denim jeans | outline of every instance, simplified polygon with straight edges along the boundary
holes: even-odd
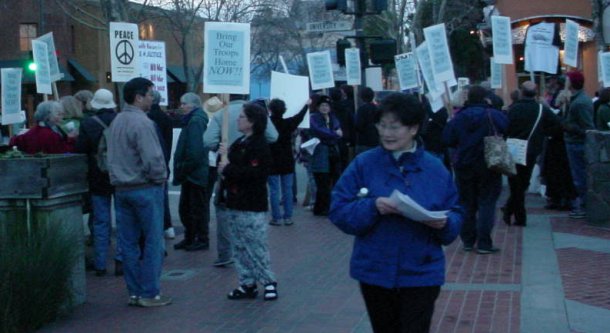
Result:
[[[116,191],[115,196],[116,215],[119,244],[123,253],[123,260],[124,276],[130,296],[136,296],[151,298],[160,294],[160,279],[163,257],[163,218],[164,214],[163,193],[163,185],[155,186],[130,190]],[[145,242],[143,257],[140,261],[139,238],[143,235]]]
[[[276,221],[283,219],[291,219],[293,214],[293,186],[294,172],[289,174],[279,175],[271,175],[268,177],[269,193],[272,217]],[[284,213],[282,216],[280,209],[280,198],[283,206]],[[281,189],[281,197],[280,194],[280,187]]]
[[[111,239],[112,226],[111,225],[111,195],[98,195],[92,194],[91,197],[92,206],[93,226],[94,248],[94,265],[96,270],[101,270],[106,269],[106,265]],[[121,261],[122,261],[121,249],[117,241],[115,253],[115,259]]]
[[[493,248],[493,242],[491,238],[491,233],[494,225],[495,219],[496,202],[501,192],[501,185],[502,179],[500,174],[486,169],[481,169],[473,168],[456,170],[456,179],[461,202],[466,212],[466,214],[460,235],[465,246],[473,247],[476,243],[478,248],[486,250]]]
[[[572,208],[574,210],[582,210],[585,202],[587,189],[586,178],[586,165],[584,144],[578,143],[571,143],[565,142],[566,150],[569,162],[572,180],[577,193],[577,198],[573,201]]]

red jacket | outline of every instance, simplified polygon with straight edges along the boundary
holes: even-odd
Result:
[[[59,154],[63,153],[74,152],[74,139],[72,138],[65,139],[59,134],[55,132],[50,128],[36,125],[24,134],[12,137],[8,145],[15,146],[21,151],[28,154],[42,153],[51,154]]]

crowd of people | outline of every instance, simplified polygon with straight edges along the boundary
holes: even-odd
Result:
[[[90,225],[94,249],[93,268],[97,276],[104,276],[110,251],[112,199],[116,216],[117,240],[114,251],[115,275],[124,275],[131,305],[150,307],[170,304],[173,300],[160,292],[160,277],[165,248],[163,237],[174,238],[168,196],[168,183],[181,187],[178,216],[184,228],[183,238],[172,246],[175,250],[198,251],[210,249],[210,200],[215,197],[217,258],[213,265],[219,267],[235,264],[239,286],[226,295],[231,300],[257,297],[260,283],[265,301],[278,299],[278,280],[272,269],[267,235],[268,226],[293,225],[293,206],[296,201],[295,163],[303,163],[308,175],[307,192],[313,215],[326,217],[345,233],[355,236],[350,275],[358,281],[375,331],[427,331],[446,271],[442,247],[460,236],[464,251],[487,255],[501,250],[493,244],[492,234],[503,176],[486,165],[484,137],[495,135],[528,141],[525,162],[516,166],[516,174],[508,177],[509,197],[500,208],[506,225],[527,226],[525,199],[536,164],[546,189],[547,209],[569,210],[571,219],[585,218],[586,186],[584,154],[585,131],[592,129],[608,130],[610,118],[610,89],[603,89],[596,103],[583,92],[584,76],[575,70],[562,78],[550,80],[543,95],[534,81],[526,81],[511,96],[512,103],[504,108],[504,101],[484,82],[454,92],[453,109],[433,111],[423,94],[395,92],[378,102],[372,89],[362,86],[356,103],[352,86],[329,89],[328,95],[314,92],[298,113],[287,116],[286,102],[280,99],[247,101],[244,95],[231,95],[226,105],[216,96],[203,103],[198,93],[186,93],[180,97],[180,131],[171,166],[174,121],[159,107],[160,97],[148,79],[137,78],[125,83],[121,110],[110,90],[84,91],[36,106],[35,125],[25,133],[11,138],[10,144],[28,154],[84,153],[88,159]],[[393,192],[406,194],[429,211],[447,211],[443,219],[415,221],[401,213]],[[298,128],[309,112],[309,129]],[[313,142],[313,149],[299,149],[304,142]],[[228,132],[223,133],[223,119],[228,116]]]

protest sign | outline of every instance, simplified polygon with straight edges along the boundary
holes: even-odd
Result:
[[[513,64],[512,32],[510,18],[505,16],[500,16],[494,15],[491,20],[492,21],[493,51],[493,55],[497,64]]]
[[[417,64],[415,61],[415,57],[412,52],[408,52],[410,53],[405,53],[394,56],[394,62],[396,65],[396,71],[398,74],[398,81],[400,85],[400,89],[403,90],[419,87],[419,82],[417,70]]]
[[[138,55],[137,50],[139,43],[139,33],[137,24],[116,22],[110,22],[109,38],[110,44],[111,74],[112,78],[112,82],[126,82],[136,77],[140,77],[140,68],[138,64]]]
[[[567,65],[573,67],[577,67],[578,63],[579,36],[579,24],[573,21],[568,19],[566,22],[566,29],[563,62]]]
[[[46,34],[37,38],[36,40],[44,42],[47,46],[48,57],[49,63],[50,76],[52,82],[59,80],[64,76],[60,73],[58,63],[56,51],[54,43],[53,35],[52,31]]]
[[[167,78],[166,61],[165,42],[159,41],[140,41],[138,49],[139,50],[138,55],[141,72],[141,76],[150,80],[154,83],[154,90],[158,91],[161,97],[159,105],[168,106]]]
[[[442,90],[438,88],[435,78],[433,74],[431,62],[429,54],[427,42],[424,42],[416,48],[416,52],[419,65],[420,68],[430,95],[437,97],[442,95]]]
[[[334,87],[335,86],[331,62],[330,51],[323,51],[321,52],[307,53],[307,60],[309,72],[309,77],[311,81],[311,86],[313,90],[317,90],[321,89]]]
[[[442,83],[443,82],[449,81],[455,78],[451,56],[449,50],[445,27],[445,23],[440,24],[424,28],[424,33],[434,76],[436,82]]]
[[[286,111],[283,116],[285,118],[296,115],[303,107],[309,99],[309,78],[306,76],[299,76],[278,72],[272,71],[271,78],[270,97],[280,99],[284,101],[286,105]],[[309,114],[307,114],[299,126],[302,128],[309,128]]]
[[[366,85],[366,86],[371,88],[374,91],[382,91],[383,89],[382,78],[382,72],[381,67],[370,67],[365,69]]]
[[[426,96],[430,104],[432,111],[435,113],[442,109],[444,106],[444,102],[442,96],[442,94],[435,96],[434,96],[430,94],[426,94]]]
[[[605,52],[601,54],[601,64],[602,80],[604,88],[609,87],[610,87],[610,52]]]
[[[603,78],[601,62],[602,62],[601,58],[602,58],[603,51],[598,51],[597,58],[597,72],[598,82],[603,82]]]
[[[1,97],[2,117],[2,125],[18,123],[22,123],[21,112],[21,94],[22,72],[22,68],[1,68],[1,79],[2,93]]]
[[[503,65],[496,62],[495,61],[495,57],[491,57],[493,58],[490,58],[490,67],[491,75],[490,84],[492,89],[502,88],[503,76]]]
[[[32,48],[34,61],[36,65],[35,77],[37,93],[48,95],[53,94],[52,89],[52,82],[50,74],[50,70],[47,44],[44,42],[36,40],[32,40]]]
[[[458,90],[464,90],[466,86],[468,86],[470,83],[470,79],[467,77],[458,77],[457,80]]]
[[[361,73],[360,50],[357,48],[345,48],[346,75],[347,83],[349,85],[361,85]]]
[[[250,89],[250,24],[246,23],[206,22],[204,30],[204,66],[203,89],[204,93],[248,94]]]
[[[555,33],[555,24],[542,22],[531,26],[528,28],[525,43],[525,53],[524,51],[525,62],[524,67],[527,72],[541,71],[552,74],[556,74],[558,65],[559,53],[559,48],[553,44]]]

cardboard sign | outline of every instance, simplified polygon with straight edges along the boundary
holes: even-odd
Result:
[[[109,38],[110,44],[110,54],[111,64],[112,82],[126,82],[136,77],[140,77],[140,68],[138,62],[139,33],[137,24],[116,22],[110,22]]]
[[[159,41],[140,41],[139,43],[138,52],[139,62],[141,69],[141,76],[150,80],[154,83],[154,89],[160,93],[161,99],[159,105],[168,106],[167,76],[166,61],[165,42]]]
[[[491,57],[493,58],[490,58],[490,69],[491,75],[490,84],[492,89],[502,88],[503,78],[503,64],[498,64],[500,63],[495,62],[495,57]]]
[[[37,93],[50,95],[54,93],[52,93],[52,82],[50,74],[50,70],[48,52],[47,44],[45,42],[36,40],[32,40],[32,48],[34,61],[36,65],[35,77]]]
[[[512,32],[510,18],[503,16],[492,16],[492,31],[493,41],[492,39],[493,47],[493,54],[497,64],[513,64]]]
[[[361,85],[361,71],[360,50],[357,48],[345,48],[346,75],[347,83],[349,85]]]
[[[566,29],[563,60],[564,64],[573,67],[577,67],[578,63],[579,37],[578,39],[579,31],[579,24],[573,21],[568,19],[566,22]]]
[[[451,80],[455,78],[453,66],[447,40],[445,25],[444,23],[424,28],[424,33],[434,76],[435,77],[435,81],[440,83]]]
[[[417,67],[416,61],[413,52],[396,55],[394,58],[400,86],[400,90],[404,90],[419,87],[419,83]]]
[[[286,118],[297,114],[303,107],[309,98],[309,78],[306,76],[298,76],[272,71],[271,76],[271,80],[270,95],[271,99],[276,98],[283,100],[286,105],[286,111],[283,117]],[[298,126],[302,128],[309,128],[309,112]]]
[[[321,89],[334,87],[335,86],[331,62],[330,51],[321,51],[323,52],[307,53],[307,60],[309,72],[309,77],[311,81],[312,90],[317,90]]]
[[[206,22],[204,30],[204,66],[203,89],[204,93],[248,94],[250,90],[250,24],[244,23]]]
[[[604,88],[609,87],[610,87],[610,52],[603,52],[601,56],[601,62],[602,80]]]
[[[36,39],[36,40],[44,42],[47,46],[49,65],[50,74],[52,82],[59,80],[63,77],[59,70],[57,56],[52,31],[46,34]]]
[[[4,125],[18,123],[22,123],[21,112],[21,95],[22,73],[22,68],[1,68],[1,79],[2,93],[1,97],[2,117],[2,124]]]

